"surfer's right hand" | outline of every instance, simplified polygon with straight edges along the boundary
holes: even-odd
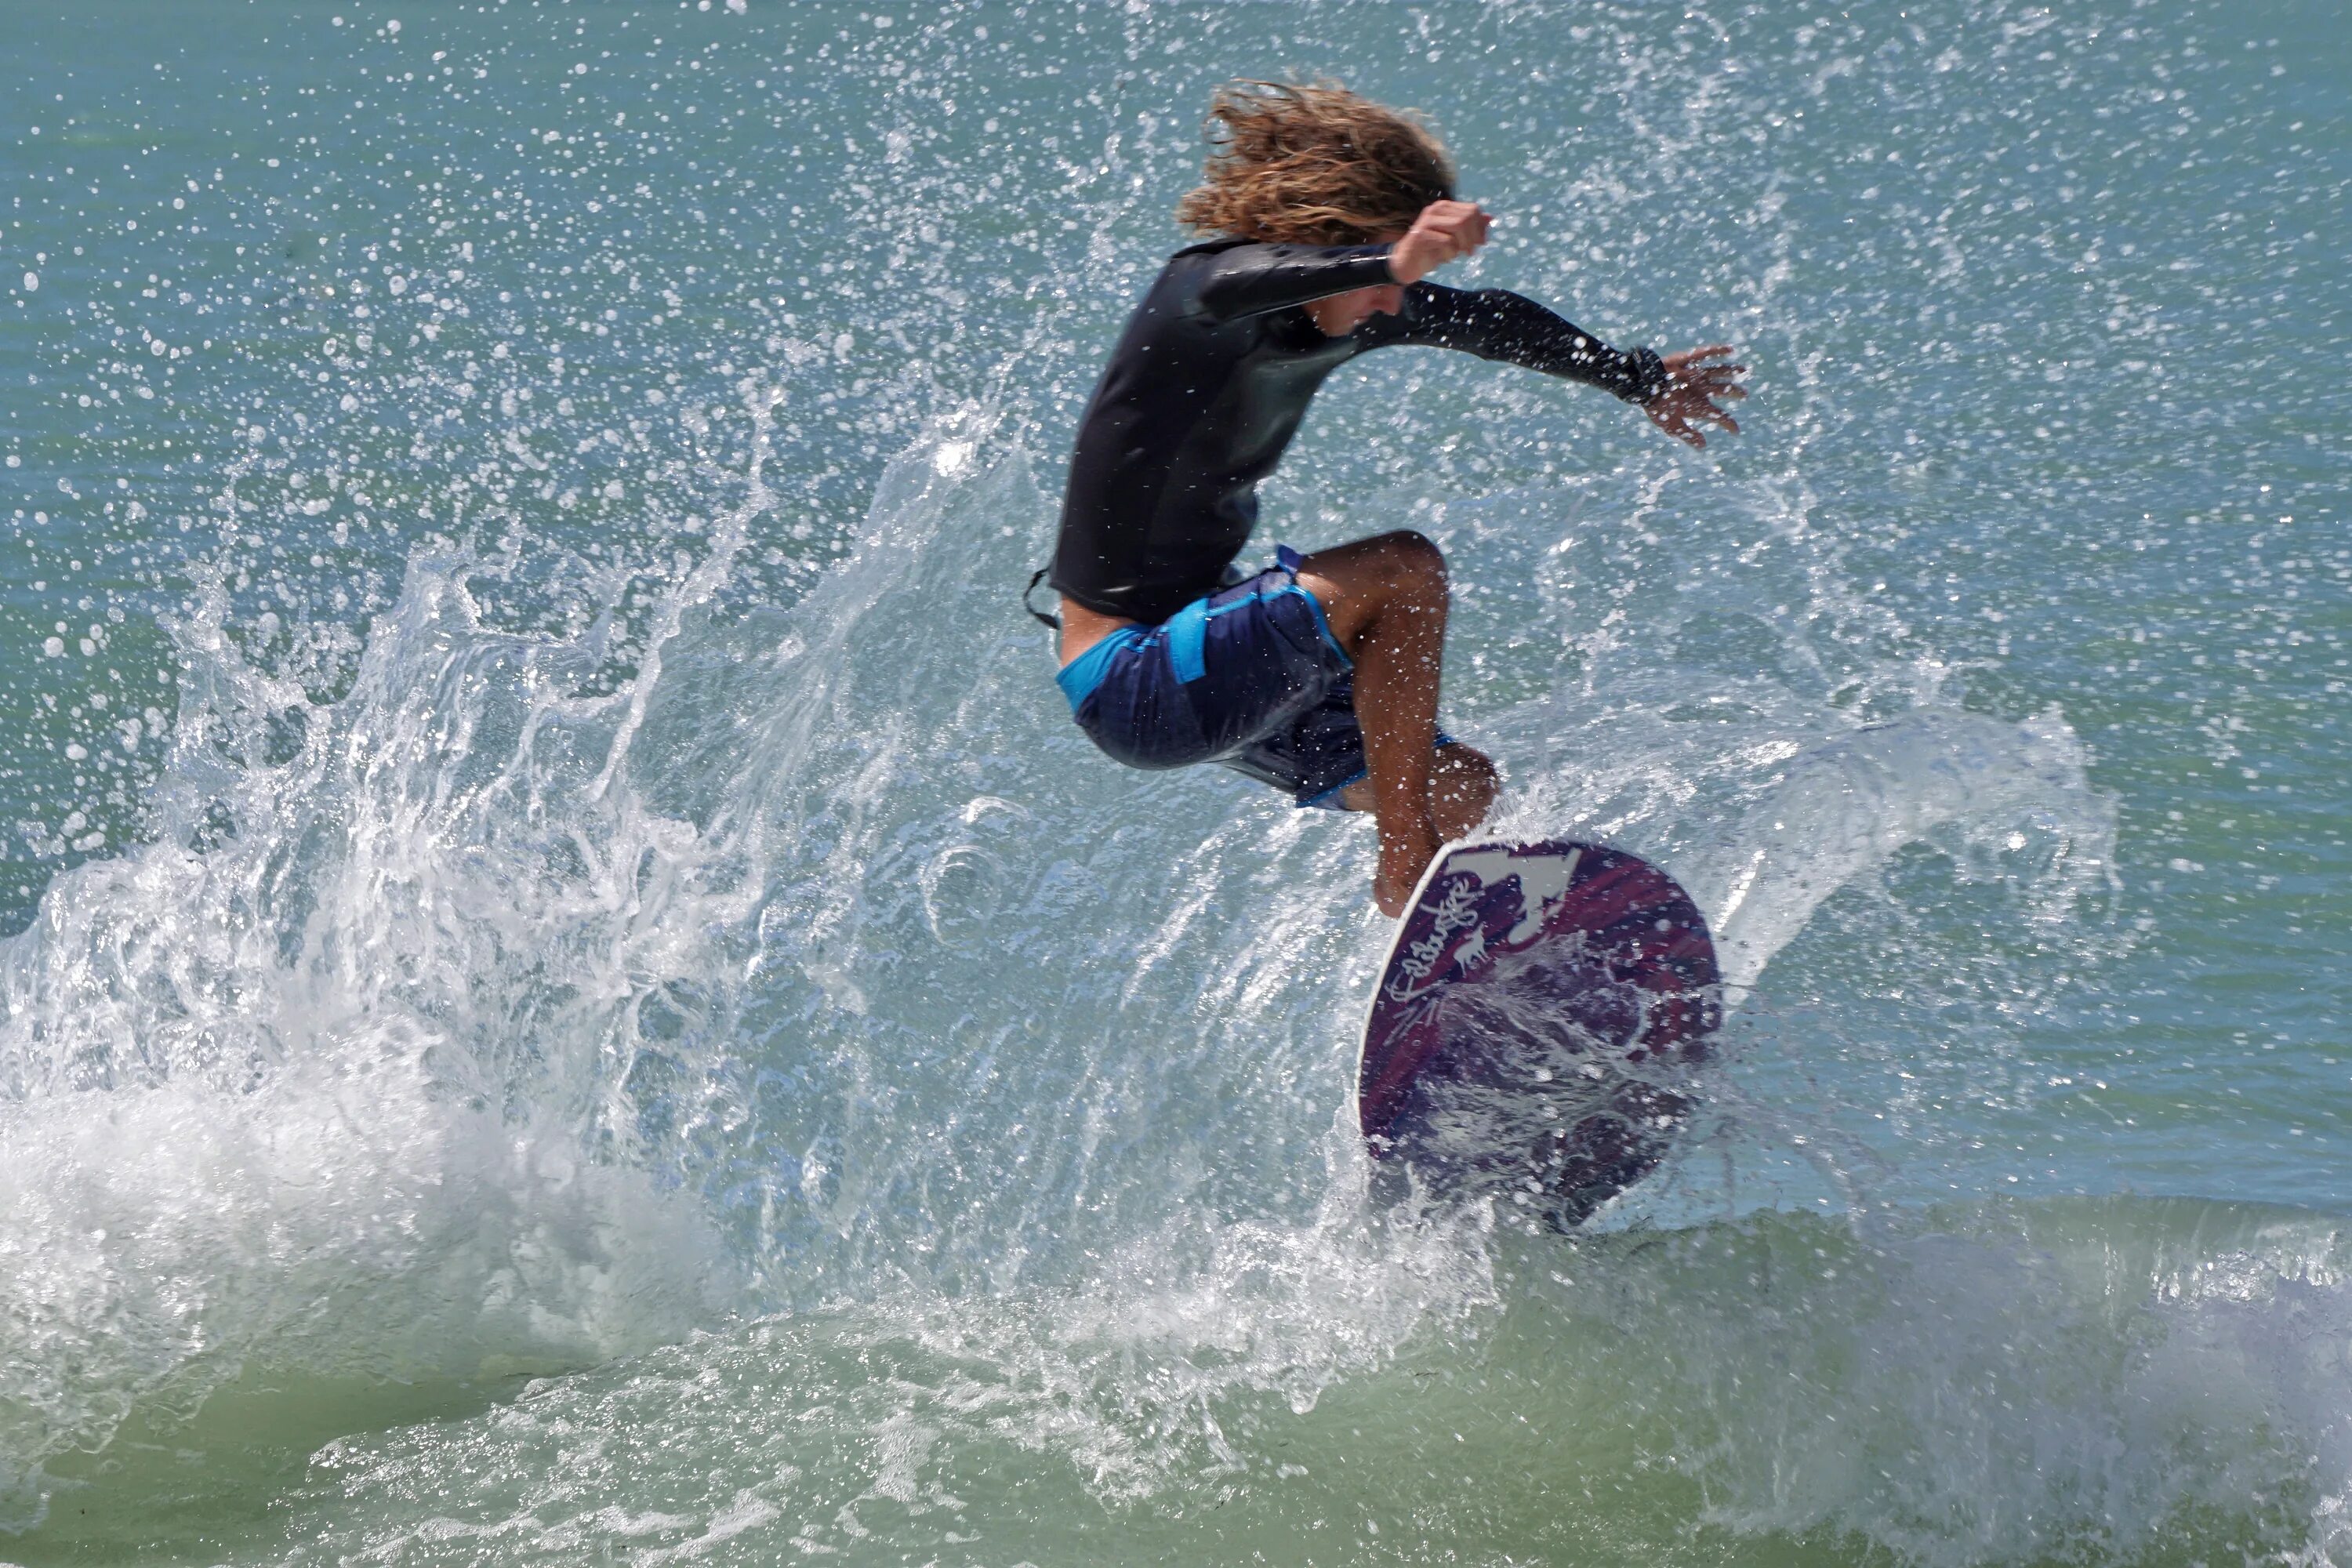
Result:
[[[1735,352],[1729,344],[1717,344],[1666,355],[1662,359],[1667,376],[1666,386],[1643,405],[1651,420],[1667,434],[1696,448],[1705,448],[1707,440],[1694,423],[1705,419],[1735,435],[1739,431],[1738,422],[1717,400],[1741,400],[1748,395],[1739,381],[1748,368],[1743,364],[1720,363]]]
[[[1415,284],[1443,264],[1471,255],[1486,243],[1491,217],[1475,204],[1442,199],[1424,207],[1411,228],[1391,247],[1389,268],[1397,284]]]

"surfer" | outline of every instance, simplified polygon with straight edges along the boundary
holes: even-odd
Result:
[[[1215,762],[1288,792],[1299,805],[1371,812],[1380,836],[1374,900],[1395,916],[1440,845],[1479,824],[1499,788],[1492,761],[1436,728],[1448,594],[1444,560],[1422,533],[1394,531],[1303,556],[1282,546],[1273,568],[1244,577],[1232,568],[1257,521],[1256,485],[1274,470],[1324,378],[1355,354],[1392,344],[1452,348],[1603,388],[1642,407],[1666,434],[1703,447],[1702,422],[1738,429],[1719,401],[1746,395],[1724,344],[1662,356],[1647,348],[1616,350],[1530,300],[1502,290],[1459,291],[1426,281],[1439,266],[1472,255],[1486,241],[1491,215],[1455,195],[1455,171],[1443,145],[1418,121],[1335,86],[1235,82],[1217,92],[1206,181],[1180,202],[1178,220],[1213,237],[1174,253],[1133,314],[1082,416],[1049,581],[1061,598],[1059,684],[1081,729],[1112,759],[1146,769]]]

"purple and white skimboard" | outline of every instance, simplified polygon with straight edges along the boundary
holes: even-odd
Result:
[[[1389,1194],[1402,1193],[1407,1171],[1424,1190],[1450,1198],[1490,1193],[1513,1208],[1568,1231],[1658,1164],[1692,1107],[1681,1092],[1721,1016],[1718,969],[1705,921],[1686,893],[1663,872],[1631,854],[1591,845],[1556,840],[1531,844],[1458,843],[1444,848],[1424,875],[1399,927],[1370,1008],[1358,1071],[1359,1120]]]

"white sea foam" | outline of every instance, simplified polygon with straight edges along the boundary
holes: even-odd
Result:
[[[594,644],[496,634],[473,612],[464,559],[419,557],[394,613],[379,622],[350,693],[326,704],[249,663],[225,628],[226,595],[209,591],[174,632],[189,672],[150,842],[61,876],[33,926],[0,952],[0,1131],[9,1155],[0,1173],[0,1320],[11,1376],[0,1392],[0,1466],[14,1528],[39,1515],[42,1465],[57,1453],[102,1446],[124,1417],[189,1410],[248,1367],[318,1375],[470,1380],[586,1363],[675,1337],[730,1303],[740,1271],[672,1168],[645,1158],[628,1100],[648,1014],[707,961],[696,932],[737,906],[730,892],[665,881],[657,868],[696,832],[612,785],[678,623],[725,575],[740,519],[667,597],[634,679],[609,695],[582,695],[597,665]]]
[[[2262,1539],[2294,1561],[2331,1562],[2346,1462],[2345,1258],[2341,1226],[2323,1216],[2245,1206],[2127,1199],[1966,1208],[1851,1225],[1795,1215],[1465,1254],[1453,1238],[1320,1246],[1234,1226],[1216,1272],[1177,1274],[1145,1247],[1120,1256],[1087,1291],[1020,1291],[989,1301],[900,1297],[759,1321],[534,1390],[496,1417],[352,1437],[331,1446],[302,1502],[322,1548],[427,1563],[563,1561],[598,1551],[690,1554],[722,1532],[746,1555],[793,1551],[861,1563],[958,1551],[1013,1509],[1031,1560],[1150,1560],[1197,1551],[1203,1524],[1276,1560],[1417,1561],[1432,1550],[1577,1559],[1598,1541],[1647,1560],[1675,1560],[1691,1526],[1803,1547],[1810,1559],[1950,1564],[2219,1552]],[[1574,1504],[1518,1514],[1494,1500],[1567,1487]],[[462,1519],[435,1502],[457,1469],[468,1478]],[[1489,1259],[1481,1282],[1454,1272],[1470,1256]]]
[[[344,697],[323,705],[247,663],[207,598],[177,634],[194,668],[151,843],[66,877],[5,956],[12,1212],[1,1247],[38,1262],[11,1279],[31,1380],[11,1388],[10,1460],[25,1519],[45,1455],[100,1443],[124,1415],[191,1405],[242,1367],[447,1379],[594,1363],[740,1311],[910,1297],[1003,1375],[1067,1389],[1045,1428],[1109,1492],[1143,1496],[1175,1474],[1223,1402],[1270,1391],[1296,1412],[1495,1297],[1478,1227],[1366,1229],[1363,1158],[1346,1131],[1349,1031],[1380,949],[1359,825],[1290,810],[1212,772],[1140,778],[1106,763],[1041,700],[1049,664],[1011,599],[1050,516],[1022,455],[982,409],[946,419],[890,466],[856,552],[790,611],[713,617],[759,486],[652,614],[639,654],[607,689],[603,638],[493,632],[475,611],[466,559],[420,557]],[[1732,983],[1745,985],[1821,900],[1922,834],[2054,822],[2063,850],[2030,872],[2035,897],[2063,907],[2104,854],[2101,811],[2063,730],[1925,710],[1864,730],[1782,699],[1723,745],[1635,689],[1570,688],[1488,721],[1517,773],[1505,827],[1591,832],[1661,855],[1717,912]],[[1165,1443],[1080,1410],[1171,1411]]]

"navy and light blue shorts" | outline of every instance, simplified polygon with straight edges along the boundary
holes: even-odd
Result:
[[[1060,671],[1056,679],[1081,729],[1111,758],[1132,766],[1158,770],[1213,762],[1286,791],[1301,805],[1339,805],[1339,792],[1368,774],[1353,703],[1350,659],[1333,637],[1319,602],[1296,581],[1299,556],[1285,545],[1276,567],[1190,604],[1156,626],[1127,626],[1107,637]]]

